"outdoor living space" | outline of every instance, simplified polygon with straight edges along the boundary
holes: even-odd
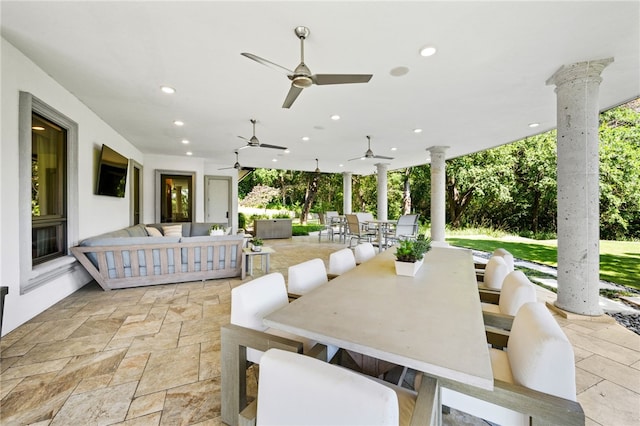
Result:
[[[175,425],[220,424],[221,404],[220,326],[229,323],[231,289],[244,282],[238,278],[127,289],[104,292],[94,281],[1,338],[1,423],[8,424],[68,425],[77,424]],[[577,399],[584,409],[587,425],[633,425],[640,423],[640,337],[612,320],[555,317],[573,345],[576,365]],[[337,242],[318,242],[316,235],[266,242],[275,252],[271,258],[271,270],[286,275],[289,266],[318,257],[328,266],[329,254],[346,246]],[[455,413],[443,417],[444,424],[487,424],[477,419]],[[556,295],[540,287],[537,291],[538,302],[553,301]],[[247,381],[255,396],[256,380],[254,373],[250,370]],[[256,266],[253,277],[265,274]]]

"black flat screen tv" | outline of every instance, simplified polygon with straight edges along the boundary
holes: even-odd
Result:
[[[107,146],[103,144],[99,161],[96,188],[96,194],[117,197],[125,197],[125,192],[126,181],[128,166],[128,159]]]

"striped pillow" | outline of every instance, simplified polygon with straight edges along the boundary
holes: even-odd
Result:
[[[178,237],[182,237],[182,226],[183,225],[180,224],[176,225],[172,225],[162,226],[164,236]]]

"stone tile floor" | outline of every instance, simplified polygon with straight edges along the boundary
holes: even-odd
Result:
[[[231,288],[241,283],[241,279],[225,279],[104,292],[97,284],[91,283],[3,337],[0,343],[0,425],[220,425],[220,349],[219,326],[229,321]],[[640,425],[640,337],[611,320],[603,321],[581,318],[565,318],[555,315],[574,347],[576,363],[578,398],[585,411],[588,425]],[[323,241],[318,243],[317,237],[295,237],[288,240],[270,240],[266,243],[277,251],[271,257],[271,270],[286,273],[289,266],[318,256],[328,264],[329,254],[345,245]],[[447,424],[473,424],[467,417],[444,417]],[[555,294],[540,288],[538,295],[540,301],[554,301]],[[256,262],[254,274],[261,275],[260,262]]]

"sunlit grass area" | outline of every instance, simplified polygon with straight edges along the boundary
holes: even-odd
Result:
[[[463,234],[456,234],[446,239],[451,245],[490,252],[497,248],[501,247],[511,252],[517,258],[547,265],[557,267],[557,240],[536,240],[506,235],[502,236],[489,236],[467,233]],[[635,288],[640,290],[640,242],[616,241],[600,241],[600,279]]]

